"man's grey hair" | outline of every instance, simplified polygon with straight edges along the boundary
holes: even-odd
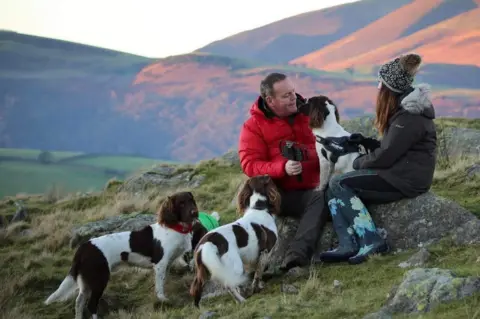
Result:
[[[261,82],[260,87],[260,94],[263,99],[266,99],[267,96],[272,96],[274,95],[274,91],[273,87],[275,83],[286,79],[287,77],[285,74],[281,73],[271,73],[265,77]]]

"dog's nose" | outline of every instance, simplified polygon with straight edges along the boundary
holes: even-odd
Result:
[[[198,210],[192,210],[192,216],[197,217],[198,217]]]

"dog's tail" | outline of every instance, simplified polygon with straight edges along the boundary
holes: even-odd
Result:
[[[60,301],[65,301],[73,297],[74,294],[77,288],[77,284],[73,276],[69,274],[64,279],[56,291],[49,296],[44,303],[45,305],[49,305],[53,302]]]
[[[218,248],[216,245],[210,242],[207,242],[203,245],[201,254],[203,263],[212,275],[212,277],[219,281],[226,287],[237,287],[245,282],[247,279],[243,272],[243,264],[237,264],[234,260],[229,258],[225,258],[221,259],[219,255]]]
[[[190,288],[190,295],[194,297],[194,305],[199,308],[199,303],[201,299],[202,294],[204,285],[207,279],[208,271],[203,263],[202,258],[202,248],[201,248],[195,252],[194,258],[196,274]]]
[[[52,302],[61,301],[61,302],[66,301],[73,297],[78,287],[77,281],[79,273],[81,256],[82,252],[82,246],[76,251],[74,256],[71,268],[68,274],[61,283],[55,292],[54,292],[45,300],[44,304],[47,305],[51,304]]]

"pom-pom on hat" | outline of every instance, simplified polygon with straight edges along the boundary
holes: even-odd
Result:
[[[410,54],[404,55],[397,58],[382,65],[379,70],[378,76],[380,81],[385,85],[391,90],[398,93],[402,93],[406,91],[412,84],[415,76],[422,61],[421,57],[417,54],[412,53]]]

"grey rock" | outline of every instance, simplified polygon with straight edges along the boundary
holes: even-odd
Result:
[[[368,207],[377,226],[385,229],[388,235],[387,240],[393,250],[402,249],[409,249],[427,245],[436,242],[445,237],[452,237],[459,244],[465,243],[471,244],[480,243],[480,222],[477,217],[453,201],[434,195],[431,191],[412,199],[405,199],[388,204],[378,205],[372,205]]]
[[[456,244],[480,244],[480,220],[474,215],[452,201],[435,195],[431,191],[412,199],[404,199],[390,204],[372,205],[368,207],[381,235],[386,238],[393,251],[399,251],[427,246],[445,237],[452,238]],[[290,243],[294,237],[297,230],[299,220],[287,217],[285,218],[277,218],[276,222],[278,227],[279,237],[276,245],[273,249],[267,271],[276,272],[284,259]],[[327,223],[322,234],[317,243],[317,252],[328,250],[336,246],[336,235],[332,227],[331,223]]]
[[[467,177],[468,178],[470,179],[477,175],[480,175],[480,163],[476,163],[466,169]]]
[[[473,218],[475,219],[470,220],[456,228],[452,233],[452,238],[457,245],[476,244],[480,243],[480,220],[477,218]]]
[[[239,165],[240,163],[238,152],[238,150],[233,149],[235,150],[230,150],[221,156],[220,155],[219,159],[232,165]]]
[[[281,292],[288,294],[297,294],[299,293],[299,289],[295,286],[291,284],[289,284],[283,283],[281,286]]]
[[[333,283],[333,287],[335,288],[339,288],[343,285],[342,284],[339,280],[334,280]]]
[[[141,174],[136,175],[125,181],[118,189],[119,192],[129,192],[133,193],[142,192],[148,189],[153,188],[167,189],[168,188],[194,188],[199,187],[206,177],[203,175],[197,175],[193,168],[179,168],[172,165],[166,165],[164,164],[156,166],[149,170]]]
[[[448,154],[449,158],[453,158],[468,155],[475,155],[480,156],[480,130],[472,129],[468,128],[452,127],[448,127],[441,131],[441,134],[439,134],[439,139],[438,143],[439,149],[440,154]],[[441,149],[445,147],[445,150]]]
[[[132,213],[108,218],[103,220],[88,223],[75,228],[71,231],[70,247],[73,248],[77,246],[81,243],[91,238],[110,233],[116,232],[137,230],[153,223],[156,221],[156,215],[152,214]]]
[[[428,260],[430,256],[430,252],[425,248],[421,248],[418,252],[413,255],[406,261],[399,264],[399,267],[403,268],[414,267],[419,267],[424,265]]]
[[[11,223],[22,221],[26,220],[28,216],[26,208],[24,207],[22,203],[18,202],[14,202],[17,207],[16,213],[15,213],[10,222]]]
[[[435,268],[417,268],[407,272],[404,276],[403,282],[397,288],[393,296],[380,311],[388,314],[405,313],[417,313],[428,312],[439,304],[461,299],[472,295],[480,291],[480,277],[457,277],[451,270]]]

